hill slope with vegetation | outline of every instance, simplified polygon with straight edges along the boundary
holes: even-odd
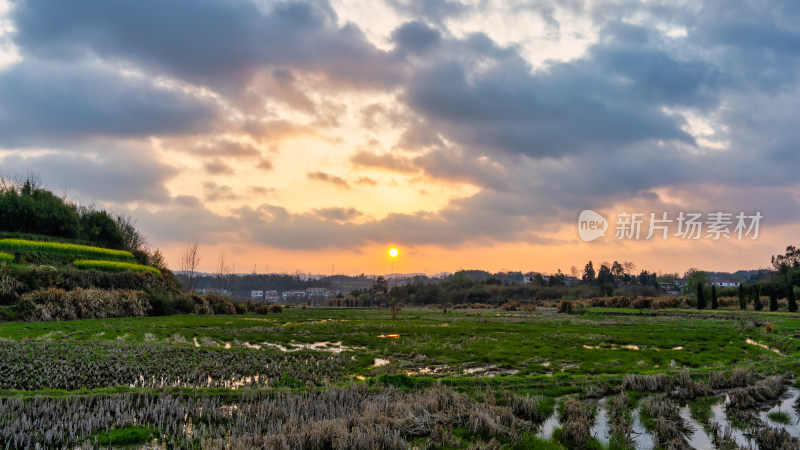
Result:
[[[129,216],[77,205],[57,196],[30,178],[23,181],[0,179],[0,318],[7,320],[43,321],[188,313],[236,313],[234,305],[226,298],[216,295],[206,297],[187,293],[166,265],[160,250],[149,248],[143,235],[136,229],[134,220]]]

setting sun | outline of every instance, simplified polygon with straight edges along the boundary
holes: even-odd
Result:
[[[389,253],[390,257],[394,258],[398,256],[399,252],[396,248],[391,248],[389,251]]]

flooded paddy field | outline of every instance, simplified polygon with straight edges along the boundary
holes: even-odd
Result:
[[[547,308],[511,314],[498,310],[459,310],[445,314],[435,309],[404,309],[394,321],[386,309],[309,308],[262,316],[178,316],[61,322],[0,324],[0,444],[7,447],[90,447],[129,444],[140,447],[256,448],[800,448],[800,415],[798,409],[800,316],[785,313],[667,310],[640,316],[596,307],[581,315],[561,315]]]

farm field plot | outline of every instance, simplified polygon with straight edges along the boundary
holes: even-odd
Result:
[[[343,448],[403,448],[428,445],[459,448],[475,445],[527,448],[531,446],[640,448],[682,442],[695,446],[728,440],[744,447],[771,439],[792,442],[798,434],[794,402],[797,392],[790,387],[798,373],[800,316],[751,312],[670,310],[640,314],[633,310],[594,308],[584,315],[562,315],[549,308],[526,312],[495,310],[459,310],[446,314],[431,308],[404,309],[394,321],[385,309],[288,308],[281,314],[233,316],[174,316],[36,323],[7,323],[0,325],[0,441],[5,445],[81,445],[159,442],[179,446],[217,447],[221,445],[314,448],[313,441]],[[44,421],[41,435],[31,436],[13,416],[43,409],[74,411],[77,430],[58,422],[58,414]],[[744,415],[727,414],[725,404],[741,395]],[[126,412],[112,421],[101,412],[117,405]],[[317,402],[320,410],[304,411],[308,402]],[[673,435],[662,432],[667,425],[676,427]],[[253,411],[260,411],[253,423],[247,422]],[[648,436],[650,441],[636,441],[631,436]],[[754,389],[751,393],[733,394],[737,389]],[[776,401],[786,407],[770,410]],[[281,413],[298,416],[279,420]]]

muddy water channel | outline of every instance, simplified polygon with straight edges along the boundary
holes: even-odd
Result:
[[[724,448],[733,448],[732,443],[742,449],[760,449],[754,433],[756,429],[771,427],[778,430],[783,430],[794,438],[800,438],[800,391],[790,386],[778,399],[767,402],[749,413],[755,419],[756,427],[748,427],[730,419],[726,410],[730,400],[726,391],[715,392],[718,402],[712,405],[709,423],[704,426],[692,416],[690,404],[677,402],[678,414],[686,426],[685,442],[693,449],[718,449],[714,442],[714,428],[718,430],[719,435],[726,434],[729,445]],[[583,404],[594,411],[594,421],[590,430],[591,437],[598,440],[604,445],[608,445],[611,435],[610,417],[612,413],[611,406],[614,397],[609,397],[598,400],[584,400]],[[631,425],[631,440],[636,449],[654,449],[659,439],[655,430],[645,428],[643,410],[643,398],[630,412],[628,420]],[[539,425],[538,436],[547,439],[552,438],[555,430],[565,426],[561,423],[557,407],[556,412]],[[664,394],[652,394],[659,397]],[[559,399],[559,404],[565,399]],[[778,421],[773,419],[779,417]]]

